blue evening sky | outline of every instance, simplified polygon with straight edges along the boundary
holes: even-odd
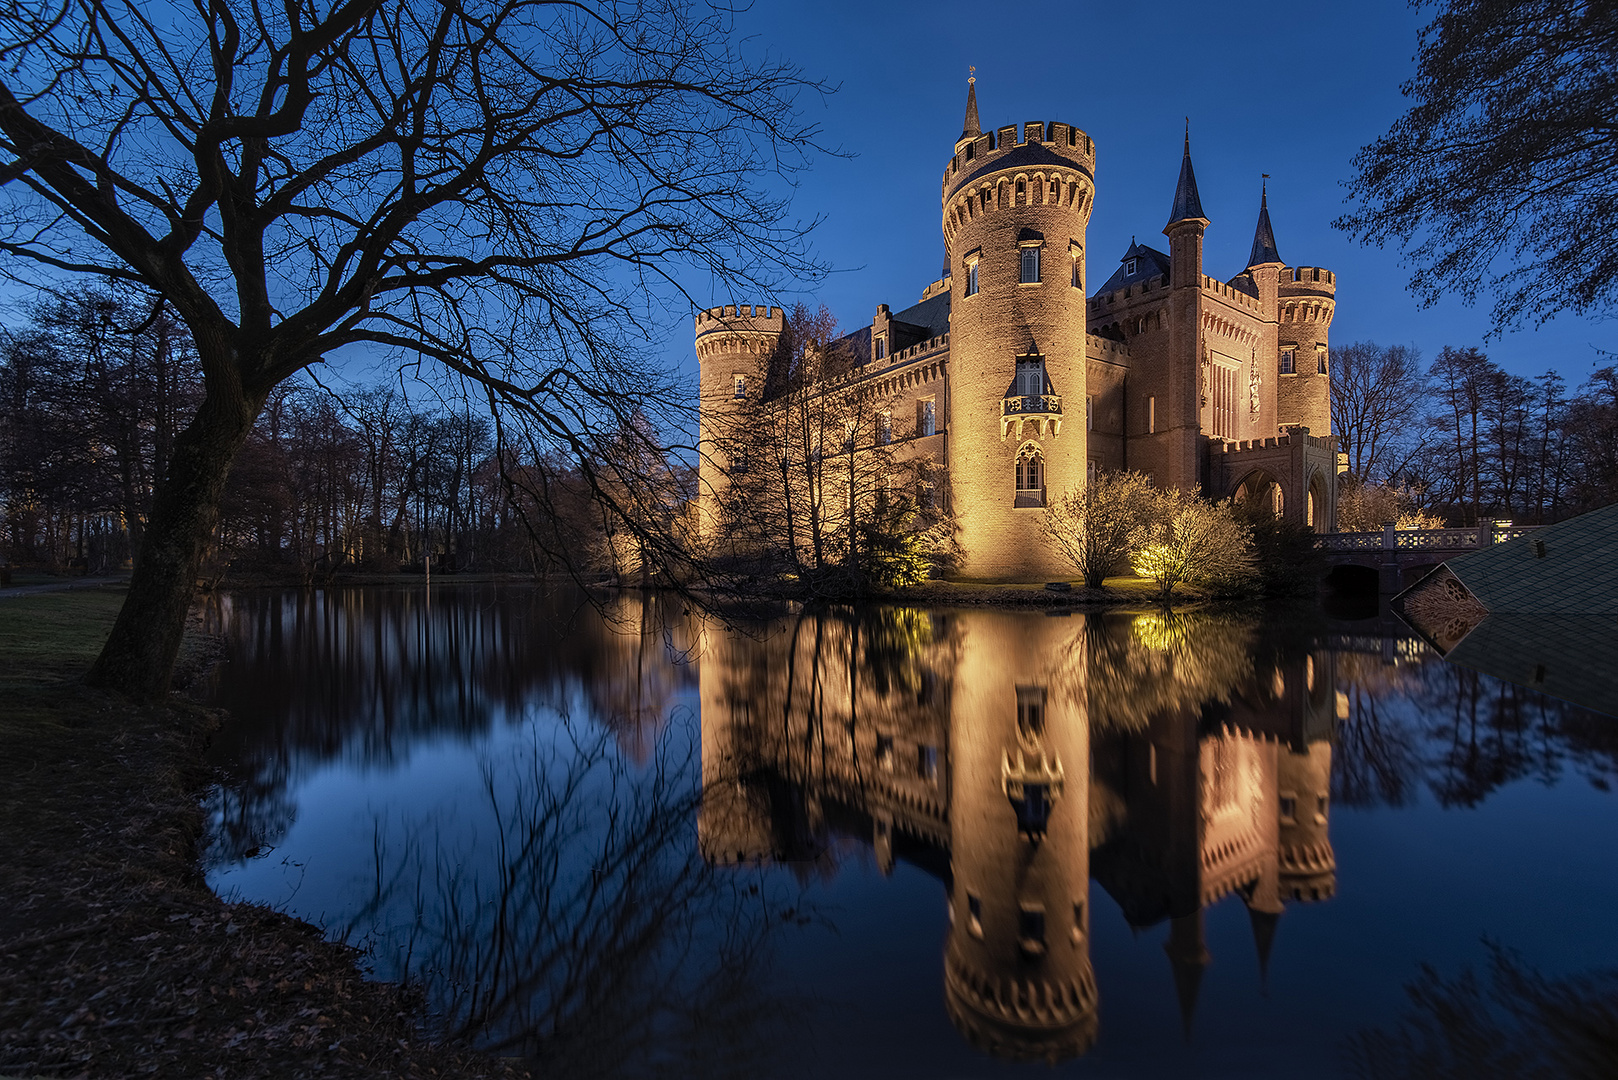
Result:
[[[852,154],[848,159],[822,158],[803,176],[794,207],[803,217],[823,216],[816,248],[838,271],[809,296],[713,298],[713,302],[819,299],[848,331],[868,322],[879,302],[898,310],[919,300],[923,287],[939,276],[942,262],[939,194],[942,171],[962,126],[968,65],[975,65],[983,128],[1040,119],[1070,121],[1097,143],[1097,195],[1087,243],[1091,289],[1110,276],[1132,237],[1162,250],[1187,116],[1207,229],[1205,272],[1225,280],[1245,266],[1258,209],[1260,173],[1270,173],[1270,209],[1280,254],[1292,265],[1322,265],[1338,273],[1338,308],[1331,332],[1334,345],[1357,340],[1414,344],[1428,361],[1445,345],[1480,346],[1507,369],[1529,376],[1554,367],[1576,386],[1590,371],[1600,348],[1618,348],[1612,322],[1567,316],[1487,342],[1489,300],[1470,308],[1453,299],[1422,310],[1405,287],[1409,276],[1396,250],[1359,247],[1329,225],[1344,209],[1345,181],[1356,150],[1387,130],[1406,107],[1398,86],[1413,73],[1418,29],[1431,17],[1399,0],[1353,0],[1343,3],[1228,2],[1009,4],[947,0],[925,3],[761,0],[737,20],[750,50],[783,56],[841,90],[827,99],[805,99],[806,116],[821,123],[826,141]],[[671,344],[672,360],[694,368],[688,328]]]

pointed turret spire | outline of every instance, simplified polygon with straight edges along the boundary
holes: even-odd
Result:
[[[975,94],[975,67],[971,67],[969,77],[969,86],[963,131],[958,141],[976,137],[981,134],[981,129],[977,104]]]
[[[1283,261],[1278,253],[1269,216],[1267,210],[1267,182],[1268,174],[1264,174],[1264,178],[1261,182],[1261,206],[1249,261],[1248,268],[1270,263],[1279,263]]]
[[[1179,1003],[1185,1040],[1190,1043],[1199,988],[1203,973],[1212,958],[1204,945],[1203,913],[1200,909],[1190,915],[1172,918],[1169,939],[1164,948],[1170,960]]]
[[[1248,911],[1258,957],[1262,989],[1267,995],[1267,974],[1269,960],[1280,916],[1279,912],[1265,912],[1249,906]]]
[[[1201,205],[1193,169],[1189,144],[1189,120],[1187,119],[1182,165],[1169,221],[1169,226],[1184,220],[1196,220],[1207,221]]]

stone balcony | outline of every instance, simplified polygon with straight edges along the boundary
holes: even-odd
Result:
[[[1023,437],[1025,427],[1032,426],[1034,437],[1058,435],[1060,430],[1062,417],[1062,397],[1054,394],[1008,396],[1002,400],[1002,439]]]

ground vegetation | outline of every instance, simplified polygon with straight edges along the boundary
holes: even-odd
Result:
[[[0,601],[0,689],[9,704],[0,714],[0,738],[12,769],[8,797],[0,806],[0,889],[8,900],[0,916],[0,1075],[231,1076],[517,1077],[529,1075],[518,1065],[424,1038],[422,1000],[410,990],[364,980],[352,949],[322,940],[317,929],[260,907],[223,902],[209,891],[197,871],[197,847],[202,831],[200,745],[216,724],[213,713],[179,701],[144,707],[81,683],[122,606],[121,591],[89,590]],[[213,656],[207,638],[192,634],[182,652],[178,678],[183,682]]]

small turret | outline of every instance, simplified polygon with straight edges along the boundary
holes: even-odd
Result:
[[[1209,221],[1203,211],[1194,173],[1189,142],[1189,120],[1187,123],[1182,162],[1169,220],[1163,231],[1170,241],[1171,275],[1171,288],[1200,288],[1202,274],[1203,236]]]
[[[1272,264],[1282,264],[1283,260],[1279,256],[1267,207],[1267,184],[1261,182],[1261,205],[1247,269]]]

